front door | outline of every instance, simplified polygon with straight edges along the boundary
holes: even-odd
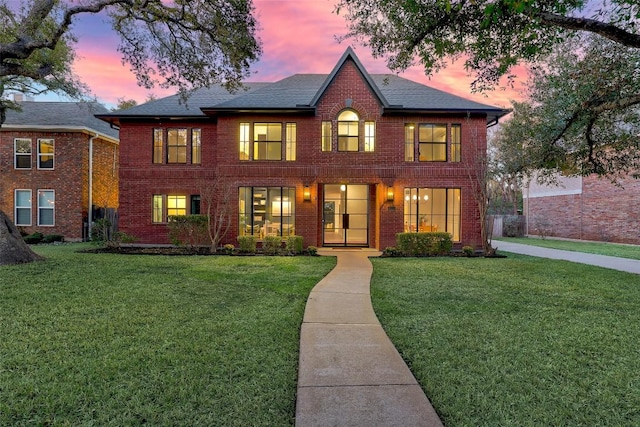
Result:
[[[323,227],[323,244],[327,246],[368,246],[368,231],[369,185],[333,184],[326,184],[324,188]]]

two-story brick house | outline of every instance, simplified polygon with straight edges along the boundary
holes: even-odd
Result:
[[[246,89],[232,94],[221,88],[197,90],[185,105],[177,95],[98,117],[119,126],[121,142],[120,185],[120,229],[137,237],[143,243],[168,243],[167,216],[199,212],[206,180],[222,179],[234,205],[233,224],[223,243],[235,243],[237,235],[302,235],[306,246],[356,246],[382,248],[395,245],[396,232],[433,230],[450,232],[458,244],[480,245],[479,214],[471,180],[474,161],[486,155],[486,128],[508,111],[474,102],[392,75],[370,75],[349,47],[330,74],[298,74],[273,83],[246,83]]]
[[[94,116],[109,111],[98,103],[78,102],[21,102],[21,111],[8,110],[5,123],[0,127],[0,208],[11,217],[16,225],[28,233],[40,232],[45,235],[59,234],[69,241],[78,241],[87,238],[89,213],[98,208],[109,208],[114,209],[118,207],[118,155],[119,145],[118,131]]]

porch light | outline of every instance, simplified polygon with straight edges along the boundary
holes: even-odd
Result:
[[[387,201],[392,202],[393,202],[394,198],[394,193],[392,185],[387,188]]]
[[[311,194],[310,187],[309,185],[305,185],[303,191],[303,199],[306,203],[307,202],[311,201]]]

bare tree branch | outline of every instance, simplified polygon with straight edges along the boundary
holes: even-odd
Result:
[[[560,27],[571,30],[586,31],[598,34],[611,40],[626,46],[640,48],[640,34],[632,33],[612,24],[592,19],[566,16],[546,12],[534,13],[533,16],[538,18],[540,22],[546,25]]]

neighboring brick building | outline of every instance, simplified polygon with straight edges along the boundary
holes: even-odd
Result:
[[[637,208],[640,204],[640,181],[633,178],[619,179],[616,186],[610,180],[593,175],[586,177],[560,177],[558,186],[541,185],[533,182],[523,190],[524,212],[527,217],[527,234],[587,240],[636,244],[640,244],[640,213]]]
[[[0,127],[0,208],[12,218],[18,227],[29,233],[39,232],[45,235],[59,234],[69,241],[77,241],[86,238],[88,227],[88,213],[92,205],[96,208],[118,208],[118,131],[93,115],[109,112],[104,107],[96,103],[74,102],[21,102],[22,112],[8,110],[5,123]]]
[[[234,206],[233,225],[223,242],[236,243],[237,235],[302,235],[306,246],[357,246],[381,248],[395,245],[395,234],[404,230],[433,230],[450,232],[457,243],[480,246],[479,216],[468,173],[486,153],[486,128],[508,111],[469,101],[393,75],[369,75],[349,47],[330,74],[295,75],[273,83],[246,83],[247,89],[231,94],[220,88],[197,90],[184,105],[177,95],[98,117],[119,126],[121,142],[120,185],[120,230],[133,235],[143,243],[167,243],[167,215],[198,213],[211,180],[222,180]]]

